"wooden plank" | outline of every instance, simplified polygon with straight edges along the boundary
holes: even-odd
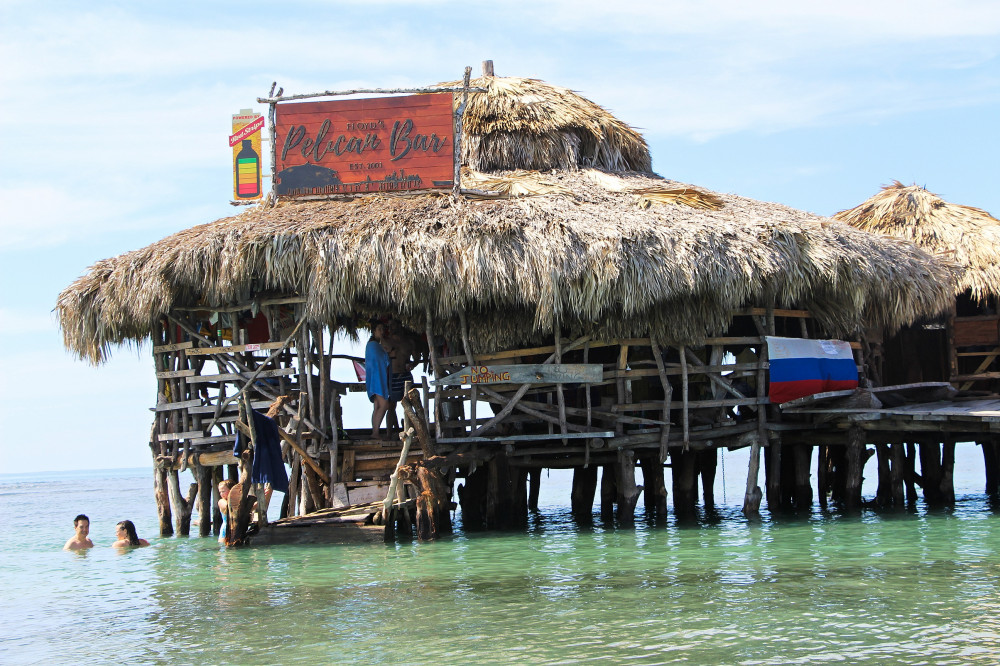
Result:
[[[150,409],[155,412],[164,412],[201,406],[203,402],[199,399],[185,401],[159,404]]]
[[[198,401],[199,405],[189,408],[189,413],[194,414],[214,414],[217,406],[212,404],[206,405],[200,405],[200,401]],[[269,408],[273,401],[269,400],[256,400],[251,403],[254,409]],[[237,404],[234,402],[226,406],[222,413],[237,412]]]
[[[614,431],[596,431],[594,432],[576,432],[545,434],[519,435],[500,437],[471,437],[438,438],[437,443],[446,444],[469,443],[488,443],[492,442],[501,443],[527,441],[535,441],[569,439],[610,438],[615,436]]]
[[[153,346],[153,353],[163,353],[190,349],[195,346],[193,341],[184,342],[162,345]]]
[[[554,364],[501,365],[480,365],[465,369],[434,381],[437,386],[452,385],[493,384],[499,383],[538,384],[587,383],[602,381],[602,366],[598,364]]]
[[[752,397],[744,399],[727,399],[696,401],[689,401],[687,405],[689,409],[696,409],[718,407],[753,405],[766,405],[771,404],[769,398]],[[663,407],[663,402],[643,402],[637,403],[612,405],[612,412],[651,411],[661,411]],[[669,404],[671,409],[683,409],[685,404],[683,401],[673,401]]]
[[[160,379],[187,377],[191,377],[195,375],[196,371],[192,369],[183,369],[185,370],[162,371],[156,373],[156,377]]]
[[[198,356],[222,354],[230,354],[241,353],[249,351],[270,350],[279,349],[286,346],[284,341],[262,343],[212,347],[199,347],[187,350],[187,356]]]
[[[802,318],[811,318],[812,316],[809,312],[804,310],[776,309],[770,310],[766,308],[749,308],[733,313],[737,315],[748,315],[765,316],[772,313],[775,317]]]
[[[197,430],[195,431],[189,431],[177,433],[161,433],[156,435],[158,441],[177,441],[204,437],[203,431]]]
[[[238,373],[222,373],[224,374],[203,375],[192,377],[188,379],[188,384],[196,384],[225,381],[245,381],[249,375]],[[297,369],[292,367],[261,371],[257,376],[257,379],[284,376],[291,376],[297,374]]]
[[[235,443],[236,435],[232,434],[230,435],[220,435],[201,438],[196,438],[189,441],[193,445],[210,445],[224,443]]]

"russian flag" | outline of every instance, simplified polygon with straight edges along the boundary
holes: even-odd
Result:
[[[858,371],[849,342],[834,340],[815,340],[767,336],[766,340],[768,348],[770,375],[769,398],[772,403],[779,404],[810,395],[828,391],[855,389],[858,385]]]

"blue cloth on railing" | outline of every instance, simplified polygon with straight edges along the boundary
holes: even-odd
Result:
[[[252,466],[251,483],[270,483],[273,490],[287,493],[289,483],[287,474],[282,457],[281,444],[281,438],[278,432],[278,427],[274,420],[253,410],[252,415],[257,438]],[[238,458],[246,448],[248,437],[238,430],[233,454]]]

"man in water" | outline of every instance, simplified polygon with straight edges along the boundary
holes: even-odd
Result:
[[[64,550],[81,550],[93,548],[94,544],[89,537],[89,518],[83,514],[79,514],[74,520],[75,535],[65,543]]]

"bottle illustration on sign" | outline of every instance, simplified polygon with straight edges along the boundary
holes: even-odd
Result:
[[[240,198],[256,198],[260,196],[260,159],[258,153],[253,149],[251,140],[243,139],[242,148],[236,157],[236,164],[237,182],[236,195]]]

